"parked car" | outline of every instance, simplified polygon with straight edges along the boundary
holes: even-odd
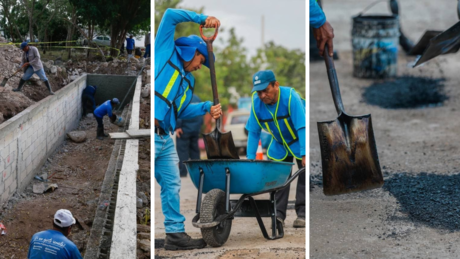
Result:
[[[97,36],[93,38],[93,42],[99,45],[105,46],[109,46],[110,48],[111,44],[111,38],[108,36]]]
[[[240,109],[232,112],[228,114],[226,123],[224,128],[226,132],[231,131],[236,148],[242,148],[246,149],[247,145],[248,134],[245,127],[250,115],[250,111],[244,109]],[[262,147],[266,149],[268,146],[272,138],[270,134],[262,130],[261,137],[262,143]]]

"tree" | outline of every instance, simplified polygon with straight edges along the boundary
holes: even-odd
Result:
[[[4,18],[2,23],[3,23],[5,27],[3,28],[6,30],[8,26],[8,31],[4,32],[15,41],[16,37],[21,39],[21,33],[17,25],[16,20],[17,15],[19,8],[18,4],[16,0],[0,0],[0,6],[2,7],[2,11]]]
[[[37,2],[37,0],[21,0],[26,10],[28,16],[29,24],[29,33],[30,41],[34,41],[34,34],[33,25],[35,24],[36,20],[40,18],[43,13],[46,9],[47,6],[50,1],[51,0],[43,0],[42,6],[41,10],[37,12],[35,9]]]

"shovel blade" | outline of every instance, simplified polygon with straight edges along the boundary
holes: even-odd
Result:
[[[445,31],[436,36],[430,40],[430,44],[426,49],[421,57],[417,61],[414,67],[415,67],[427,61],[440,55],[452,53],[456,53],[460,48],[460,22],[457,23]]]
[[[379,163],[370,114],[362,116],[350,116],[342,113],[336,120],[317,123],[320,141],[323,175],[323,191],[325,195],[336,195],[366,190],[381,187],[383,184],[383,178]]]
[[[441,33],[442,33],[442,31],[438,31],[428,30],[429,31],[425,31],[425,32],[421,38],[414,47],[410,50],[409,55],[414,55],[414,56],[418,55],[422,55],[423,53],[429,45],[430,44],[430,40]]]
[[[233,138],[231,132],[221,133],[216,127],[213,131],[207,134],[203,134],[203,138],[205,145],[207,155],[208,159],[239,159],[238,153],[236,148],[234,144]]]
[[[8,78],[4,78],[1,83],[0,86],[0,87],[4,87],[6,84],[8,80]]]

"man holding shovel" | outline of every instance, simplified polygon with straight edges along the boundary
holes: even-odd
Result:
[[[12,90],[16,92],[21,90],[26,81],[30,79],[34,73],[38,75],[40,79],[44,82],[49,91],[50,95],[54,95],[48,80],[45,74],[44,68],[40,58],[40,55],[37,48],[33,46],[29,46],[26,42],[22,42],[20,47],[23,51],[22,62],[21,67],[25,69],[24,74],[19,83],[18,88]]]
[[[317,48],[318,46],[320,56],[322,56],[325,48],[326,42],[330,50],[328,54],[332,57],[333,55],[333,41],[334,36],[333,29],[329,22],[326,20],[326,16],[317,2],[317,0],[310,0],[310,9],[309,13],[310,19],[310,24],[313,28],[313,35],[317,42]]]
[[[195,34],[187,37],[182,37],[174,41],[175,26],[183,22],[194,22],[198,24],[202,24],[207,28],[220,27],[220,21],[214,17],[185,10],[167,9],[165,12],[157,32],[155,43],[155,177],[161,188],[161,194],[162,210],[165,217],[164,225],[166,233],[165,250],[183,250],[204,248],[206,244],[203,239],[193,239],[185,233],[184,223],[185,218],[180,212],[180,199],[179,194],[181,182],[178,165],[179,159],[173,142],[169,134],[175,131],[178,119],[186,119],[210,113],[214,119],[220,118],[222,112],[220,104],[213,106],[210,101],[197,103],[191,103],[195,84],[195,80],[191,72],[201,69],[202,65],[209,67],[209,57],[205,42]]]
[[[270,70],[256,72],[253,77],[252,111],[246,125],[248,131],[247,152],[247,159],[255,159],[258,145],[262,129],[270,133],[273,137],[271,142],[267,151],[267,156],[270,160],[289,162],[293,162],[294,158],[299,168],[305,167],[305,156],[306,152],[305,141],[305,105],[298,93],[293,88],[281,86],[275,77],[274,73]],[[297,218],[294,222],[293,226],[297,228],[305,228],[305,172],[299,175],[296,192],[296,201],[295,206]],[[276,193],[277,211],[277,219],[284,224],[289,196],[289,192],[290,186]]]

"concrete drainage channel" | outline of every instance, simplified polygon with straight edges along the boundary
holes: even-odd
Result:
[[[52,153],[64,143],[66,134],[78,127],[82,113],[81,96],[83,89],[89,84],[98,86],[96,98],[97,104],[115,97],[121,100],[126,96],[126,100],[132,100],[129,106],[124,107],[122,117],[126,119],[125,126],[118,131],[124,131],[128,129],[139,129],[139,110],[142,81],[141,77],[108,75],[83,75],[59,91],[54,96],[50,96],[31,106],[17,115],[0,125],[0,204],[6,202],[14,193],[23,191],[29,184]],[[138,140],[117,140],[114,144],[110,159],[104,178],[95,217],[93,221],[85,253],[85,258],[136,258],[136,252],[136,178],[138,150]],[[127,188],[125,184],[127,175],[129,183],[134,183],[134,188]],[[129,161],[124,161],[126,157],[125,151],[129,153]],[[129,228],[128,232],[120,231],[120,228]],[[123,208],[128,208],[127,214]],[[119,243],[122,239],[127,241]],[[136,159],[132,159],[135,154]]]
[[[115,143],[101,189],[97,211],[93,223],[90,236],[87,243],[85,258],[99,258],[103,259],[108,258],[110,250],[115,212],[118,189],[119,178],[124,156],[126,140],[117,140]],[[127,109],[126,108],[122,115],[125,118],[129,118]],[[125,131],[127,128],[128,122],[126,125],[118,131]]]

